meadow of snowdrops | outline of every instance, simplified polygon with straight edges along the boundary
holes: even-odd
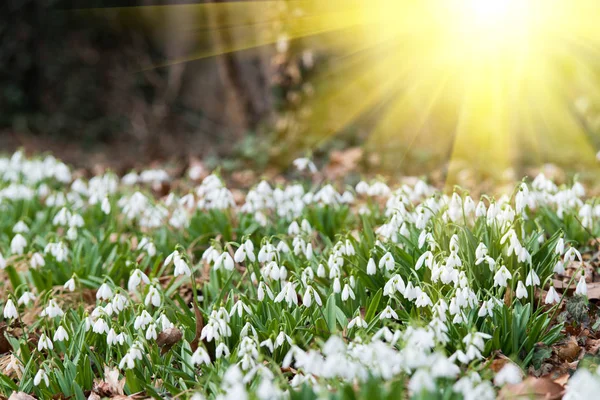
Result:
[[[584,274],[572,274],[573,290],[564,292],[551,286],[554,280],[581,262],[581,255],[599,230],[600,207],[578,182],[558,186],[541,175],[517,184],[511,196],[473,198],[461,190],[447,196],[422,181],[393,188],[380,181],[365,181],[345,189],[307,179],[279,186],[262,181],[238,200],[217,175],[210,175],[195,185],[182,186],[162,198],[151,191],[150,186],[170,179],[165,171],[149,170],[120,177],[109,173],[86,180],[74,178],[69,167],[51,157],[27,159],[21,152],[0,160],[0,259],[2,324],[0,393],[7,397],[18,391],[39,398],[109,398],[125,394],[140,398],[304,399],[323,398],[352,399],[494,399],[504,385],[517,384],[526,376],[540,346],[552,346],[564,337],[563,325],[556,317],[568,298],[587,300],[587,286]],[[579,368],[566,385],[565,399],[591,399],[600,389],[600,377],[594,369]],[[501,354],[511,358],[498,370],[491,369],[489,361]],[[302,158],[294,163],[309,177],[315,165]]]

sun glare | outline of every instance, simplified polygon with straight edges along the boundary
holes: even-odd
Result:
[[[334,135],[375,109],[382,110],[370,132],[369,143],[380,149],[393,141],[402,143],[390,157],[396,162],[403,163],[406,155],[414,146],[450,156],[450,164],[465,163],[476,168],[491,168],[499,171],[525,159],[541,162],[575,162],[596,165],[592,131],[574,112],[573,104],[580,98],[599,103],[600,33],[597,22],[600,17],[600,0],[390,0],[297,0],[285,2],[247,1],[178,6],[182,13],[196,12],[199,26],[181,29],[196,29],[202,36],[212,29],[230,33],[242,39],[226,47],[204,49],[172,62],[180,62],[277,43],[279,37],[267,31],[259,35],[253,33],[272,20],[272,9],[278,5],[301,11],[285,13],[279,24],[288,40],[303,40],[304,44],[330,59],[327,67],[311,81],[316,93],[307,105],[303,123],[316,139],[315,144]],[[208,26],[202,22],[202,14],[210,9],[227,11],[230,15],[227,26]],[[158,27],[164,7],[143,7],[143,14],[149,17],[153,27]],[[135,17],[137,10],[125,9],[123,15]]]

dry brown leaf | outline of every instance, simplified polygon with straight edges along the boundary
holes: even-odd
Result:
[[[23,392],[13,392],[10,396],[8,400],[36,400],[36,398],[30,395]]]
[[[571,376],[567,373],[559,376],[558,378],[554,379],[554,382],[564,387],[568,381],[570,377]]]
[[[522,383],[511,385],[506,385],[500,392],[497,399],[506,400],[549,400],[560,399],[564,393],[564,388],[561,384],[556,383],[549,379],[544,377],[540,378],[528,377]]]
[[[170,350],[171,347],[176,343],[181,340],[182,336],[182,332],[178,328],[174,327],[175,328],[169,328],[161,332],[158,336],[156,341],[158,345],[161,349],[161,354],[163,354]]]
[[[93,386],[92,391],[99,395],[103,397],[109,397],[117,395],[123,395],[124,391],[125,379],[119,380],[119,371],[116,369],[111,369],[105,366],[104,371],[104,379],[95,379]]]
[[[559,345],[557,349],[557,353],[560,359],[564,361],[572,362],[578,358],[581,349],[579,345],[574,337],[570,337],[570,338],[564,345]]]

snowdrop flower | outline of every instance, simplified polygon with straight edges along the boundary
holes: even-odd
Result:
[[[312,300],[313,296],[317,305],[322,306],[322,302],[320,297],[316,290],[312,287],[313,286],[308,285],[302,300],[305,307],[310,307],[312,303]]]
[[[258,286],[257,295],[257,297],[259,301],[263,301],[265,297],[265,292],[271,300],[273,300],[274,296],[273,292],[271,290],[264,282],[260,282]]]
[[[575,293],[579,295],[587,296],[587,285],[585,281],[585,277],[583,276],[581,276],[578,283],[576,287]]]
[[[238,300],[233,306],[230,311],[229,315],[231,318],[236,312],[241,319],[244,310],[247,314],[252,314],[251,310],[245,303],[240,300]]]
[[[203,347],[198,347],[198,348],[193,354],[191,358],[191,361],[193,365],[198,365],[207,364],[207,365],[211,363],[210,357],[206,351]]]
[[[149,313],[145,310],[143,310],[141,314],[135,318],[134,323],[134,329],[138,330],[143,329],[145,329],[147,325],[153,321],[153,319]]]
[[[12,230],[14,234],[15,233],[25,233],[29,232],[29,227],[23,221],[19,221],[14,225]]]
[[[419,306],[419,308],[428,306],[431,307],[433,306],[432,302],[428,295],[423,291],[421,291],[418,295],[415,303],[418,308]]]
[[[74,276],[67,281],[65,283],[63,286],[64,289],[69,291],[72,292],[75,290],[75,281]]]
[[[27,246],[27,240],[20,234],[16,234],[12,240],[10,245],[11,249],[11,253],[17,255],[22,255],[26,246]]]
[[[109,329],[108,325],[106,322],[103,318],[98,318],[94,323],[92,329],[94,333],[102,334],[107,333],[108,333]]]
[[[49,302],[47,307],[43,309],[40,315],[43,317],[47,316],[49,318],[61,317],[65,314],[64,313],[61,308],[57,305],[55,301],[51,299]]]
[[[298,158],[293,161],[293,165],[300,171],[303,171],[307,169],[313,174],[317,172],[317,169],[315,165],[310,159],[306,158]]]
[[[19,305],[30,305],[28,304],[36,299],[36,298],[34,294],[30,292],[24,292],[18,300],[17,303]]]
[[[222,342],[216,347],[215,354],[217,359],[219,359],[223,357],[223,356],[227,357],[231,354],[230,353],[229,349],[224,342]]]
[[[53,348],[53,344],[51,340],[43,333],[40,337],[38,343],[38,351],[41,351],[45,349],[49,349],[52,350]]]
[[[482,306],[478,312],[478,317],[492,316],[493,314],[494,303],[491,299],[488,301],[484,301],[482,305]]]
[[[31,265],[32,268],[37,269],[38,267],[42,267],[45,266],[45,261],[42,255],[38,252],[37,252],[33,254],[30,261]]]
[[[527,298],[528,296],[527,290],[525,286],[522,281],[519,281],[517,285],[516,294],[516,295],[518,299]]]
[[[582,257],[579,251],[573,247],[569,247],[564,256],[564,260],[568,262],[572,262],[576,259],[580,262],[582,262]]]
[[[504,366],[496,375],[494,379],[494,384],[497,386],[502,386],[506,384],[516,384],[521,382],[523,376],[522,372],[519,367],[512,363],[508,361]]]
[[[174,276],[184,275],[188,277],[191,276],[191,271],[188,265],[181,257],[177,256],[174,259],[174,266],[175,264],[174,272]]]
[[[4,306],[3,315],[5,319],[14,319],[18,318],[18,313],[14,303],[12,299],[8,299]]]
[[[385,267],[386,271],[390,271],[394,269],[395,265],[395,261],[391,253],[389,252],[388,252],[380,259],[379,264],[379,268],[382,269]]]
[[[58,341],[64,341],[69,340],[69,336],[66,330],[60,325],[59,326],[54,335],[53,339],[55,342]]]
[[[355,295],[353,291],[349,285],[347,284],[345,284],[343,289],[342,292],[341,297],[342,301],[347,301],[349,297],[350,298],[355,299]]]
[[[34,378],[34,386],[39,386],[42,381],[44,382],[46,386],[49,386],[50,382],[48,377],[46,373],[43,369],[39,369]]]
[[[526,286],[536,286],[540,285],[540,281],[539,277],[533,269],[532,268],[526,278]]]
[[[214,267],[217,271],[222,265],[226,270],[231,271],[233,270],[235,265],[234,262],[233,258],[227,252],[223,252],[220,256],[215,263]]]
[[[558,294],[553,286],[550,286],[550,287],[547,294],[545,298],[545,304],[550,304],[557,303],[559,302],[561,298]]]
[[[553,272],[558,274],[563,275],[565,274],[564,263],[560,260],[558,260],[553,269]]]
[[[108,285],[107,283],[103,283],[99,288],[96,294],[96,298],[100,300],[109,300],[113,297],[113,293],[111,289]]]
[[[1,252],[0,254],[0,269],[5,269],[7,264],[6,265],[6,261],[3,256]]]
[[[146,340],[156,340],[158,335],[157,336],[156,326],[154,323],[150,323],[147,329],[145,336]]]
[[[128,290],[131,292],[135,291],[138,286],[141,282],[145,282],[144,283],[149,285],[150,281],[147,275],[140,270],[139,269],[135,269],[132,273],[129,279],[128,284]]]
[[[561,236],[557,241],[555,249],[555,253],[560,256],[564,253],[565,243],[564,244],[564,240]]]
[[[353,328],[355,326],[358,328],[366,328],[369,326],[368,325],[364,319],[359,315],[358,315],[349,322],[347,328],[349,330]]]
[[[367,265],[366,271],[367,275],[374,275],[376,272],[376,265],[374,260],[372,259],[374,258],[370,258]]]
[[[160,307],[161,303],[161,298],[160,294],[158,290],[155,286],[150,286],[148,293],[145,298],[144,304],[148,307],[151,304],[156,307]]]
[[[380,320],[386,319],[390,319],[392,318],[397,320],[398,318],[398,316],[396,312],[388,305],[381,313],[379,317]]]
[[[277,304],[285,299],[289,307],[293,304],[297,306],[298,302],[297,295],[295,289],[295,284],[292,283],[288,281],[274,300]]]
[[[502,287],[506,287],[507,285],[507,280],[512,279],[512,275],[511,274],[505,266],[502,266],[496,273],[494,276],[494,287],[498,286]]]
[[[101,210],[104,214],[109,215],[111,212],[111,207],[110,202],[106,196],[102,201],[101,206]]]

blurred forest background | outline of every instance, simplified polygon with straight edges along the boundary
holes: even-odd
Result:
[[[328,87],[345,84],[336,80],[336,73],[322,74],[337,58],[330,49],[320,48],[318,37],[286,40],[286,27],[274,16],[270,25],[256,24],[279,38],[276,42],[241,51],[227,52],[223,50],[238,48],[249,31],[238,34],[231,30],[205,28],[242,23],[218,8],[148,7],[116,10],[112,7],[163,6],[199,3],[173,0],[98,0],[76,1],[44,0],[5,0],[0,7],[0,147],[4,153],[22,147],[31,152],[50,151],[71,164],[87,167],[97,164],[110,167],[120,172],[155,162],[202,160],[211,168],[285,168],[295,158],[310,153],[317,159],[327,156],[329,166],[341,176],[351,170],[416,174],[443,172],[452,150],[452,135],[436,136],[436,121],[428,121],[421,129],[418,139],[410,143],[386,138],[364,141],[386,106],[384,98],[347,124],[329,129],[327,124],[345,113],[343,97],[314,110],[310,100]],[[324,133],[316,133],[307,121],[318,112]],[[288,14],[296,12],[291,2],[280,1],[276,13]],[[359,84],[352,91],[343,93],[349,97],[362,96]],[[522,159],[516,175],[526,173],[527,161]],[[254,16],[247,15],[244,24],[252,30]],[[197,24],[200,29],[179,29]],[[205,0],[219,4],[223,0]],[[435,148],[427,145],[436,141]]]

